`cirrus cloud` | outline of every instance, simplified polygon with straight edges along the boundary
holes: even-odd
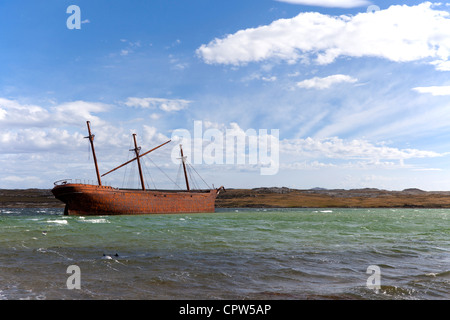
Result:
[[[304,157],[342,159],[361,159],[378,160],[382,159],[397,160],[403,160],[417,158],[436,158],[444,155],[433,151],[414,149],[401,149],[393,147],[389,147],[381,143],[375,144],[363,139],[359,139],[347,140],[336,137],[326,138],[308,138],[304,139],[289,139],[281,141],[280,150],[286,153],[294,155],[300,155]]]
[[[285,2],[287,3],[296,4],[314,6],[332,7],[349,8],[365,6],[370,4],[370,2],[366,0],[275,0],[279,2]]]
[[[170,112],[177,111],[187,108],[192,101],[181,99],[176,99],[154,98],[151,97],[145,98],[129,97],[125,103],[129,107],[152,108],[158,108],[166,112]]]

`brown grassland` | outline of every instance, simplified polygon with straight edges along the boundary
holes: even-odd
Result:
[[[428,192],[417,189],[408,189],[401,191],[390,191],[375,189],[330,190],[322,189],[301,190],[284,188],[257,188],[249,190],[239,189],[228,190],[224,193],[220,194],[216,202],[216,207],[270,207],[291,208],[295,207],[316,208],[329,208],[333,207],[350,208],[383,208],[387,207],[394,208],[409,208],[413,207],[420,208],[450,208],[450,192],[442,191]]]

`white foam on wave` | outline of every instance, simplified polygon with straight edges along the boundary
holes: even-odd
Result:
[[[104,218],[90,219],[85,219],[87,218],[83,216],[79,216],[81,217],[78,217],[78,221],[82,222],[91,223],[109,223],[111,222]]]
[[[66,220],[47,220],[47,223],[54,223],[64,225],[68,224],[68,221]]]
[[[92,223],[109,223],[111,222],[106,219],[102,218],[98,219],[84,219],[83,222]]]

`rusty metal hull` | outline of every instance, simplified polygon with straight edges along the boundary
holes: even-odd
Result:
[[[217,189],[199,192],[175,191],[132,190],[118,189],[106,186],[78,184],[74,183],[55,186],[52,191],[55,197],[66,204],[64,215],[71,215],[85,216],[92,215],[128,215],[151,214],[182,213],[190,213],[215,212],[215,201],[218,191]]]

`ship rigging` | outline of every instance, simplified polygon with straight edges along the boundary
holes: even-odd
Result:
[[[142,157],[154,151],[171,142],[170,140],[146,152],[141,153],[141,148],[137,146],[136,134],[133,134],[134,149],[129,150],[134,152],[134,158],[110,170],[102,175],[100,173],[94,146],[94,136],[91,132],[90,124],[87,120],[88,138],[91,146],[97,179],[97,185],[89,185],[69,182],[65,180],[56,181],[52,192],[56,198],[66,203],[64,214],[68,215],[131,214],[176,213],[215,212],[215,199],[223,187],[206,190],[191,190],[188,177],[188,164],[181,145],[180,146],[181,161],[186,185],[186,191],[162,190],[146,190],[143,171],[141,163]],[[138,167],[140,186],[140,190],[121,189],[103,186],[101,178],[135,161]]]

